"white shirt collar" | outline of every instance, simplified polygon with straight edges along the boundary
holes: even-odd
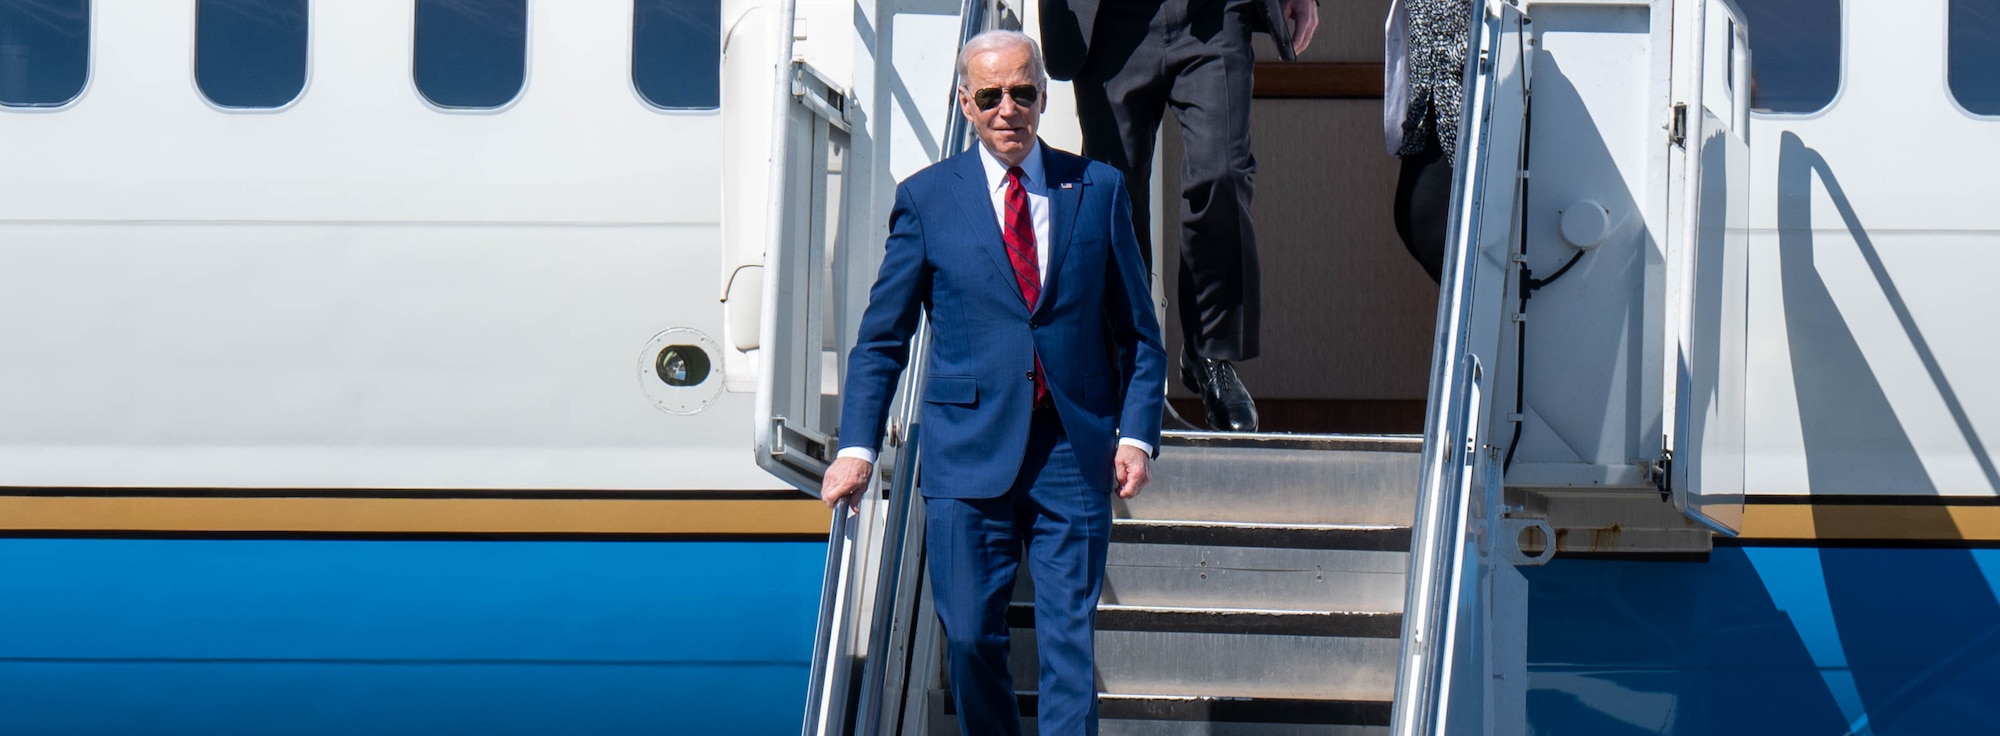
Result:
[[[1024,187],[1034,189],[1046,187],[1045,167],[1038,137],[1020,164],[1026,179]],[[1008,167],[997,159],[982,143],[977,146],[989,186],[989,192],[1004,185]]]

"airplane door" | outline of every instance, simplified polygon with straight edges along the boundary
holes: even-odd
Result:
[[[790,93],[775,119],[770,194],[759,341],[755,452],[758,465],[806,492],[815,494],[837,448],[842,359],[849,335],[848,318],[865,299],[869,276],[864,265],[857,265],[843,223],[850,143],[850,96],[802,61],[788,64],[789,77],[780,88]]]
[[[1685,0],[1676,13],[1672,170],[1677,179],[1668,195],[1677,201],[1670,216],[1669,316],[1676,321],[1667,346],[1667,448],[1666,478],[1675,506],[1690,517],[1731,536],[1742,528],[1744,483],[1747,291],[1750,50],[1741,12],[1728,0]]]

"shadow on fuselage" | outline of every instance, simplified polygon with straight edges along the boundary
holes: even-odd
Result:
[[[1529,725],[1538,734],[1945,734],[2000,733],[2000,708],[1991,697],[2000,669],[2000,551],[1953,540],[1878,539],[1834,541],[1856,517],[1839,500],[1892,493],[1915,498],[1883,507],[1898,516],[1892,528],[1956,530],[1951,510],[1938,502],[1936,485],[1815,263],[1816,249],[1844,247],[1846,241],[1821,241],[1812,226],[1815,180],[1823,189],[1989,482],[1996,481],[1992,462],[1931,350],[1929,338],[1919,329],[1853,204],[1826,159],[1789,131],[1781,136],[1778,160],[1778,268],[1810,487],[1815,492],[1814,523],[1820,546],[1736,546],[1722,539],[1706,563],[1564,560],[1524,571],[1531,587]]]
[[[1788,131],[1780,137],[1777,220],[1784,309],[1810,488],[1817,494],[1892,494],[1936,497],[1937,488],[1814,262],[1819,243],[1813,226],[1814,182],[1819,182],[1987,480],[1991,487],[2000,487],[2000,476],[1930,345],[1885,266],[1878,247],[1825,157]],[[2000,731],[2000,711],[1991,710],[1979,729],[1938,712],[1951,698],[1952,685],[1983,669],[1987,685],[2000,679],[2000,604],[1980,562],[1970,550],[1820,549],[1817,569],[1838,641],[1829,643],[1848,665],[1856,691],[1874,734]],[[1895,509],[1909,528],[1956,529],[1950,510],[1941,505],[1904,505]],[[1815,525],[1824,535],[1852,517],[1822,503],[1815,506]],[[1921,567],[1883,564],[1900,555],[1921,556]],[[1959,724],[1949,732],[1934,729],[1947,723]]]
[[[1811,488],[1818,494],[1932,493],[1936,490],[1902,424],[1815,265],[1816,241],[1812,215],[1814,179],[1821,183],[1956,424],[1991,486],[2000,489],[2000,475],[1897,287],[1888,274],[1877,248],[1826,160],[1789,131],[1780,138],[1777,217],[1784,310]]]
[[[2000,681],[2000,616],[1986,569],[2000,571],[2000,549],[1785,548],[1717,546],[1707,563],[1564,560],[1524,571],[1530,585],[1529,718],[1531,734],[1759,736],[1774,734],[1967,734],[2000,732],[2000,712],[1991,699],[1992,684]]]

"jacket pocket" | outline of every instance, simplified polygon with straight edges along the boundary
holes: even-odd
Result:
[[[928,403],[955,404],[975,404],[977,400],[977,382],[974,376],[929,376],[924,391],[924,400]]]

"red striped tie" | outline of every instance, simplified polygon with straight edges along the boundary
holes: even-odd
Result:
[[[1031,315],[1039,300],[1041,289],[1035,233],[1027,195],[1021,182],[1024,172],[1017,166],[1008,169],[1005,197],[1006,214],[1003,235],[1011,263],[1028,310]],[[1043,368],[1036,354],[1034,376],[1034,404],[1041,407],[1049,400],[1049,394]]]

